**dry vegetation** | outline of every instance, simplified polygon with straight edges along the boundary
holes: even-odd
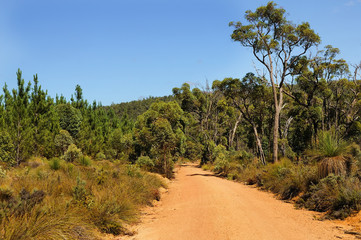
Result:
[[[49,160],[36,158],[16,168],[6,169],[1,168],[0,189],[0,239],[8,240],[35,239],[39,240],[60,239],[100,239],[100,233],[121,234],[127,231],[124,225],[137,219],[137,213],[140,207],[151,203],[155,199],[159,199],[158,188],[164,185],[159,177],[144,172],[135,166],[106,161],[98,161],[91,164],[85,160],[86,164],[72,163],[56,158]]]

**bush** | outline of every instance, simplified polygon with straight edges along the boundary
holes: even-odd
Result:
[[[70,145],[74,143],[72,136],[70,135],[68,131],[64,130],[60,130],[59,132],[60,133],[56,135],[54,140],[55,144],[56,147],[60,150],[63,155],[67,149]]]
[[[82,155],[82,154],[81,150],[77,148],[75,144],[71,144],[68,148],[64,155],[64,160],[68,161],[69,162],[73,162],[79,159]]]
[[[105,154],[102,152],[100,152],[96,154],[95,159],[99,161],[101,160],[105,160],[106,158]]]
[[[133,177],[141,177],[142,175],[138,166],[137,165],[129,164],[128,163],[126,170],[128,176]]]
[[[90,157],[85,155],[81,155],[79,158],[79,160],[78,160],[81,165],[86,166],[90,166],[91,164],[91,159]]]
[[[219,156],[221,157],[217,157],[214,163],[214,171],[217,173],[224,173],[222,174],[227,175],[229,171],[229,168],[230,164],[228,160],[223,156]]]
[[[292,199],[300,194],[308,191],[309,187],[313,184],[317,183],[316,167],[314,166],[300,164],[296,165],[292,163],[289,159],[283,159],[278,162],[273,164],[269,164],[263,167],[258,168],[257,166],[250,165],[243,170],[241,174],[236,175],[235,177],[240,179],[248,184],[256,184],[264,189],[269,190],[278,195],[282,199]]]
[[[50,169],[55,170],[55,171],[60,169],[61,167],[61,160],[62,159],[55,157],[51,159],[50,158],[49,165]]]
[[[244,150],[240,150],[242,151],[236,151],[232,152],[232,154],[231,158],[239,162],[250,163],[248,162],[254,158],[254,155],[253,154],[248,152]]]
[[[153,160],[147,156],[141,156],[135,161],[137,162],[135,162],[137,166],[138,166],[142,169],[150,171],[155,167],[155,164]]]
[[[353,212],[360,210],[361,202],[361,185],[358,179],[354,178],[345,178],[341,176],[337,176],[333,174],[329,174],[328,176],[320,180],[318,184],[311,187],[310,191],[302,196],[302,200],[301,202],[307,209],[323,212],[328,212],[327,217],[332,218],[340,218],[342,219],[348,216]]]
[[[187,140],[185,146],[185,152],[184,156],[189,159],[193,161],[201,158],[202,148],[203,148],[202,144],[198,143],[194,143],[194,142]]]
[[[218,173],[223,173],[226,177],[229,172],[230,163],[228,159],[228,152],[225,147],[226,146],[221,145],[217,145],[214,149],[214,171]]]
[[[76,203],[81,204],[87,206],[91,203],[91,196],[90,192],[86,189],[86,182],[80,179],[80,177],[77,177],[76,182],[76,184],[73,189],[73,199],[74,199]]]
[[[165,160],[166,162],[166,170],[164,167],[164,159],[162,158],[157,158],[153,160],[155,166],[154,167],[152,170],[152,171],[163,175],[168,178],[172,178],[173,176],[174,163],[173,158],[169,155],[168,155]]]

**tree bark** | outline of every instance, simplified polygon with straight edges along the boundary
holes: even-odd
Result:
[[[252,125],[253,129],[256,140],[257,146],[259,150],[260,160],[263,165],[266,165],[265,155],[262,147],[261,140],[260,140],[256,126],[253,123]]]
[[[242,113],[240,112],[239,116],[235,123],[229,138],[229,148],[231,148],[232,147],[235,135],[238,125],[241,119]]]
[[[286,143],[285,141],[287,141],[289,127],[293,119],[293,117],[290,117],[286,122],[284,129],[284,130],[281,136],[284,141],[283,140],[282,144],[280,148],[280,152],[281,151],[283,157],[286,156]]]

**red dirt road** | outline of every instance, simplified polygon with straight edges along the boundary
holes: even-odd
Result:
[[[344,239],[355,239],[354,236],[344,234],[342,229],[329,221],[319,221],[314,219],[315,213],[303,210],[296,210],[291,204],[275,199],[272,194],[260,191],[254,188],[216,177],[210,173],[190,165],[180,167],[175,180],[170,183],[168,192],[163,194],[161,202],[156,206],[148,210],[144,216],[141,224],[136,227],[137,235],[128,238],[135,240],[234,240],[283,240]]]

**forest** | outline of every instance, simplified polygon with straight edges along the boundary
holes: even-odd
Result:
[[[90,104],[83,95],[83,89],[78,85],[69,101],[63,95],[52,97],[41,86],[36,74],[31,81],[25,82],[20,69],[16,72],[17,88],[9,90],[5,83],[0,99],[0,239],[97,239],[97,232],[117,235],[127,233],[126,224],[135,220],[140,207],[159,199],[159,187],[166,186],[153,172],[172,179],[174,164],[186,161],[199,161],[201,168],[216,172],[219,176],[257,186],[273,192],[282,199],[293,200],[298,206],[325,213],[326,218],[345,218],[361,209],[361,64],[351,64],[339,57],[340,49],[327,45],[320,50],[321,37],[307,23],[295,24],[286,19],[286,11],[271,2],[254,11],[247,11],[243,21],[229,23],[233,30],[230,38],[241,47],[250,48],[260,69],[254,69],[241,78],[228,78],[213,81],[202,88],[192,87],[188,83],[172,88],[173,95],[158,98],[152,97],[132,102],[103,106],[95,101]]]

